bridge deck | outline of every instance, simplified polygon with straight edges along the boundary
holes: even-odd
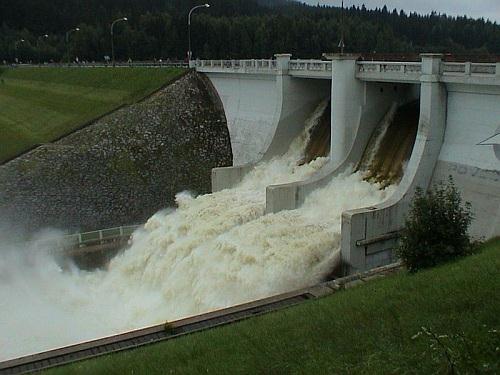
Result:
[[[207,73],[267,74],[273,75],[280,74],[287,74],[294,77],[301,78],[330,79],[335,78],[335,73],[332,69],[332,62],[323,60],[290,60],[285,68],[280,68],[275,60],[197,60],[192,63],[197,71]],[[410,83],[421,83],[421,62],[398,62],[376,61],[358,61],[357,65],[356,78],[366,81]],[[500,85],[500,63],[473,63],[441,62],[439,81],[446,83],[459,83],[479,85]]]

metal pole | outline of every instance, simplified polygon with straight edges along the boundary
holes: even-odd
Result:
[[[127,17],[123,17],[112,22],[110,30],[111,35],[111,39],[112,57],[112,65],[114,68],[115,64],[115,60],[114,43],[114,26],[117,22],[124,21],[128,21],[128,19]]]
[[[345,45],[344,40],[344,3],[342,0],[341,11],[341,38],[339,43],[340,53],[343,54],[344,54],[344,49]]]
[[[72,29],[66,32],[66,39],[67,51],[68,59],[68,63],[69,65],[71,61],[69,49],[69,37],[72,32],[78,32],[80,30],[77,26],[77,28]]]
[[[25,40],[23,39],[19,39],[21,40],[16,41],[14,45],[15,47],[15,53],[14,60],[17,64],[18,63],[18,59],[17,55],[18,49],[18,45],[19,43],[23,43]]]
[[[37,42],[38,56],[39,64],[41,64],[41,54],[40,50],[39,43],[42,38],[47,38],[49,37],[48,34],[43,34],[45,35],[40,36],[37,38]]]
[[[207,3],[205,4],[196,6],[191,9],[188,15],[188,62],[191,61],[192,57],[191,40],[191,16],[194,10],[195,10],[199,8],[208,8],[211,6]]]

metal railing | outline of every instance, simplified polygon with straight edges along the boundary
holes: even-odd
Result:
[[[131,225],[127,226],[123,226],[94,231],[73,234],[35,242],[36,246],[39,248],[48,248],[56,252],[58,249],[77,248],[102,244],[121,240],[130,238],[134,231],[141,227],[138,225]]]
[[[83,63],[55,63],[33,64],[13,64],[9,66],[18,68],[27,67],[36,67],[43,68],[60,67],[83,68],[94,68],[113,67],[113,64],[109,63],[99,62],[87,62]],[[114,66],[117,67],[137,67],[160,68],[171,68],[173,67],[188,68],[188,64],[184,62],[180,61],[159,61],[155,62],[151,61],[139,61],[137,62],[116,62]]]

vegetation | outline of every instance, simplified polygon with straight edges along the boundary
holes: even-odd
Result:
[[[2,135],[0,151],[0,163],[25,151],[37,144],[46,143],[63,136],[79,128],[86,123],[124,104],[132,103],[144,97],[165,84],[184,71],[180,69],[116,68],[73,69],[69,68],[54,68],[48,69],[30,68],[6,69],[0,76],[0,101],[2,105],[2,111],[0,115],[0,131]]]
[[[199,374],[305,373],[356,374],[418,374],[473,373],[499,373],[500,321],[500,277],[500,238],[482,245],[480,253],[434,268],[410,275],[403,272],[350,289],[319,300],[310,301],[289,309],[130,351],[110,355],[52,370],[51,374],[81,373],[86,374],[138,374]]]
[[[468,233],[468,229],[472,221],[471,205],[467,202],[463,206],[460,194],[450,177],[447,184],[441,183],[424,193],[421,189],[417,189],[409,214],[405,222],[405,231],[397,251],[398,255],[410,271],[414,272],[420,269],[437,265],[458,257],[470,254],[473,248]]]
[[[149,60],[155,58],[185,59],[187,47],[187,15],[192,6],[201,3],[195,0],[88,0],[83,2],[79,0],[25,0],[0,2],[0,60],[12,61],[17,57],[23,61],[60,61],[70,57],[91,61],[100,61],[111,54],[110,21],[126,15],[130,21],[117,24],[115,30],[115,47],[117,59]],[[275,53],[289,52],[299,58],[319,58],[323,52],[336,52],[341,33],[341,11],[338,7],[312,6],[293,1],[277,0],[210,0],[211,7],[196,12],[192,19],[193,51],[196,58],[269,58]],[[451,17],[433,12],[427,15],[392,11],[386,7],[370,10],[352,5],[345,13],[345,39],[347,52],[436,52],[490,54],[500,54],[500,25],[483,19],[476,20],[465,17]],[[65,38],[66,32],[78,26],[81,31],[72,33],[67,44]]]

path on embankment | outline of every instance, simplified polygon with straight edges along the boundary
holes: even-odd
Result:
[[[142,222],[159,210],[174,205],[175,193],[186,190],[202,194],[210,191],[210,174],[213,167],[231,165],[232,159],[228,130],[223,110],[208,81],[193,71],[179,77],[183,70],[151,69],[120,68],[70,69],[65,68],[29,69],[10,70],[1,76],[5,82],[0,90],[0,97],[19,95],[17,109],[10,110],[20,124],[24,115],[43,118],[43,122],[29,123],[27,132],[44,127],[44,132],[55,137],[72,130],[64,115],[71,114],[75,120],[129,102],[134,104],[124,106],[58,141],[42,145],[5,164],[0,166],[0,218],[8,221],[10,226],[27,228],[31,231],[44,227],[53,227],[84,231]],[[38,81],[18,78],[24,75],[28,77],[39,73]],[[142,101],[136,101],[156,88],[162,88]],[[0,115],[0,126],[6,126],[8,116]],[[30,95],[34,103],[31,107],[23,98]],[[63,82],[64,77],[71,77],[72,86]],[[179,78],[174,83],[162,86],[174,77]],[[42,88],[47,80],[49,90],[44,92]],[[99,85],[104,86],[107,81],[107,89],[99,89]],[[49,98],[50,91],[56,94],[54,98]],[[78,121],[71,126],[81,126]],[[10,129],[22,129],[11,125]]]

